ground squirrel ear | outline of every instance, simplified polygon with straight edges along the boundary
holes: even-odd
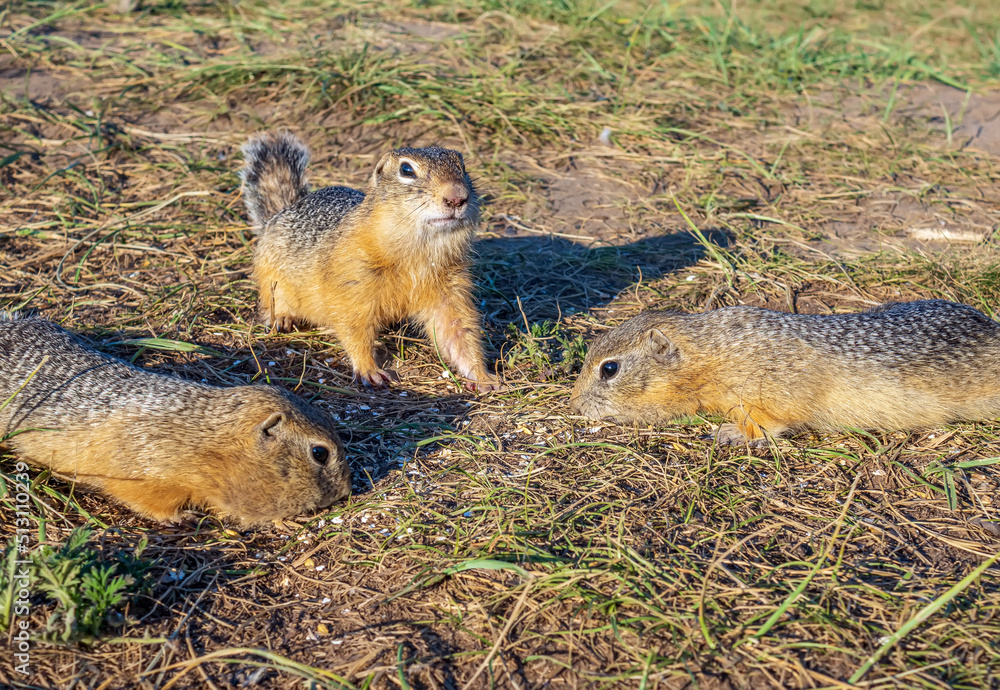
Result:
[[[284,415],[280,412],[276,412],[271,415],[257,427],[262,434],[262,435],[268,437],[273,436],[276,431],[278,426],[284,421]]]
[[[646,335],[647,340],[646,344],[650,353],[656,360],[665,362],[675,358],[679,355],[677,348],[661,330],[655,328],[649,330]]]
[[[391,152],[383,155],[376,165],[371,179],[371,183],[374,184],[379,180],[392,156]]]

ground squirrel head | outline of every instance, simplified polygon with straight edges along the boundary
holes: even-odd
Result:
[[[212,483],[218,495],[206,498],[222,512],[240,518],[245,524],[255,524],[328,506],[350,494],[351,474],[341,441],[328,414],[305,403],[289,392],[269,386],[244,386],[225,390],[238,403],[235,417],[239,427],[223,441],[229,446],[222,454],[231,461],[217,468]]]
[[[375,166],[366,194],[389,204],[400,218],[412,219],[419,232],[432,236],[470,233],[478,223],[480,199],[465,169],[463,158],[459,152],[438,147],[420,148],[406,148],[396,149],[384,155]],[[400,230],[414,225],[406,223],[398,226]]]
[[[684,318],[684,315],[665,312],[646,312],[599,336],[591,346],[571,395],[570,405],[576,412],[593,419],[608,419],[620,422],[644,421],[651,422],[694,413],[698,404],[692,402],[694,395],[674,394],[672,390],[686,384],[685,377],[678,376],[684,369],[687,358],[680,343],[671,335],[670,319]],[[675,385],[670,382],[676,377]]]

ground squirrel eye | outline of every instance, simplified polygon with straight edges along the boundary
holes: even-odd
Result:
[[[311,450],[312,456],[315,461],[320,464],[326,464],[329,458],[329,450],[323,446],[313,446]]]
[[[408,162],[403,161],[400,166],[399,171],[400,176],[411,179],[416,179],[417,175],[415,170],[412,165]]]
[[[618,363],[615,361],[606,361],[601,365],[600,370],[601,380],[608,380],[614,377],[618,371]]]

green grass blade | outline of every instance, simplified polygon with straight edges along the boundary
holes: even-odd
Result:
[[[877,661],[889,650],[914,629],[920,625],[964,591],[976,580],[980,577],[995,563],[1000,559],[1000,550],[986,560],[941,596],[926,606],[889,637],[849,679],[850,684],[857,684]]]

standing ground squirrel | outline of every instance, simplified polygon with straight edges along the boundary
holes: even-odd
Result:
[[[41,318],[8,316],[0,312],[0,407],[0,438],[26,459],[47,467],[67,478],[98,487],[136,511],[157,520],[178,520],[184,507],[210,507],[251,525],[330,505],[350,494],[350,472],[340,440],[328,415],[283,390],[268,386],[212,387],[140,369],[89,348],[79,338]]]
[[[750,307],[729,307],[698,314],[649,311],[600,336],[591,346],[569,404],[589,418],[625,421],[656,422],[699,412],[725,414],[732,423],[721,426],[716,438],[721,443],[763,442],[765,431],[773,436],[800,428],[857,428],[895,430],[934,426],[953,421],[990,419],[1000,416],[1000,325],[972,307],[940,300],[888,303],[862,313],[830,316],[789,314]]]
[[[284,133],[263,135],[249,140],[242,148],[246,166],[241,170],[246,205],[259,239],[254,258],[254,277],[259,290],[261,315],[266,323],[287,331],[299,320],[333,330],[351,360],[356,380],[380,388],[396,376],[376,365],[374,349],[377,332],[394,322],[415,316],[447,361],[480,390],[496,390],[500,384],[485,368],[480,338],[481,317],[474,305],[468,255],[479,216],[479,200],[458,152],[442,148],[396,149],[384,155],[376,165],[365,192],[345,187],[328,187],[310,192],[304,175],[310,152],[294,135]]]

